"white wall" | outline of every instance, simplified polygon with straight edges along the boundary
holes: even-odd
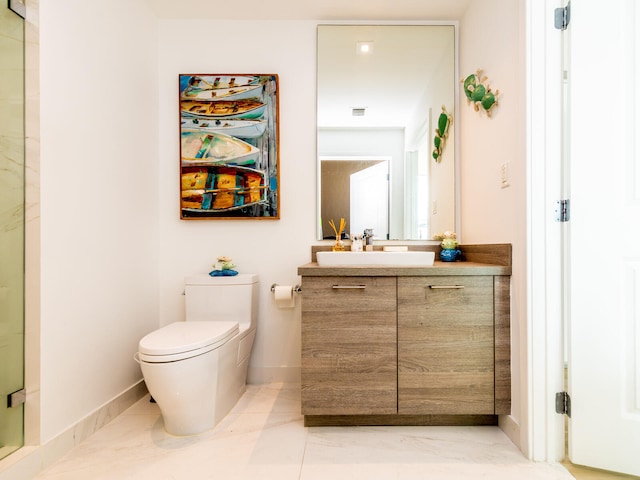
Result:
[[[463,243],[511,243],[513,247],[513,273],[511,281],[512,413],[510,419],[502,419],[501,425],[518,445],[526,450],[526,392],[527,384],[526,343],[527,302],[526,291],[526,162],[524,22],[524,0],[484,0],[471,3],[460,24],[460,73],[463,78],[482,67],[493,90],[500,90],[499,105],[492,112],[492,119],[478,112],[466,104],[466,98],[462,95],[460,108],[461,162],[461,210]],[[500,167],[508,161],[510,188],[501,188]]]
[[[258,272],[260,279],[259,325],[250,364],[250,381],[259,382],[274,380],[298,381],[300,361],[300,322],[299,305],[293,310],[276,309],[270,289],[271,284],[297,284],[297,266],[310,261],[310,245],[315,243],[316,193],[315,103],[315,23],[302,21],[166,21],[159,22],[158,63],[159,95],[157,99],[160,145],[158,158],[159,178],[158,206],[159,210],[160,322],[166,324],[183,318],[182,282],[185,275],[209,271],[217,256],[226,255],[232,257],[240,272]],[[179,118],[177,97],[179,73],[274,73],[279,75],[280,163],[281,220],[179,220],[179,185],[177,179],[179,162],[178,137]]]
[[[41,311],[40,315],[41,353],[41,443],[46,442],[137,382],[140,377],[139,368],[132,359],[139,337],[158,324],[158,166],[156,33],[152,16],[136,1],[85,2],[80,0],[59,0],[55,2],[42,2],[40,7],[41,43]]]

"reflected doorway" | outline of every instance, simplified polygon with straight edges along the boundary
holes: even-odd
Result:
[[[340,218],[344,218],[346,222],[345,234],[363,234],[365,228],[373,230],[375,239],[385,240],[389,238],[389,178],[390,158],[381,158],[352,157],[347,156],[343,157],[320,158],[321,198],[320,211],[322,239],[335,239],[335,234],[328,223],[332,218],[337,225]]]

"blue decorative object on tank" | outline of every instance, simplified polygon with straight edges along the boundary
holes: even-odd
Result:
[[[220,276],[233,276],[238,275],[238,271],[230,269],[225,269],[221,270],[214,270],[209,273],[209,275],[213,277]]]
[[[457,249],[443,249],[440,253],[440,257],[441,261],[446,262],[453,262],[457,260],[461,255],[461,250]]]

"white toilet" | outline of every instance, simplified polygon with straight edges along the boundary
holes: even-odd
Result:
[[[254,274],[239,274],[235,276],[210,277],[207,273],[185,278],[186,322],[175,322],[148,334],[140,340],[136,359],[139,363],[148,389],[161,410],[166,431],[172,434],[183,436],[197,434],[214,427],[232,408],[246,389],[246,380],[249,358],[255,336],[258,310],[258,276]]]

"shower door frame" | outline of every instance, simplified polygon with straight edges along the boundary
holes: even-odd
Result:
[[[0,460],[24,446],[24,410],[25,392],[24,388],[25,338],[25,305],[24,298],[25,292],[25,121],[25,19],[26,9],[24,3],[10,0],[6,9],[0,16],[5,34],[0,39],[4,44],[0,51],[7,54],[2,61],[8,81],[3,82],[3,89],[0,93],[0,101],[9,121],[1,123],[0,137],[7,148],[2,153],[3,163],[0,169],[3,176],[0,180],[3,192],[0,210],[4,215],[0,219],[0,244],[6,253],[2,256],[3,272],[0,276],[0,287],[3,291],[0,307],[4,321],[0,321],[0,364],[5,370],[0,372],[1,386],[0,397]]]

